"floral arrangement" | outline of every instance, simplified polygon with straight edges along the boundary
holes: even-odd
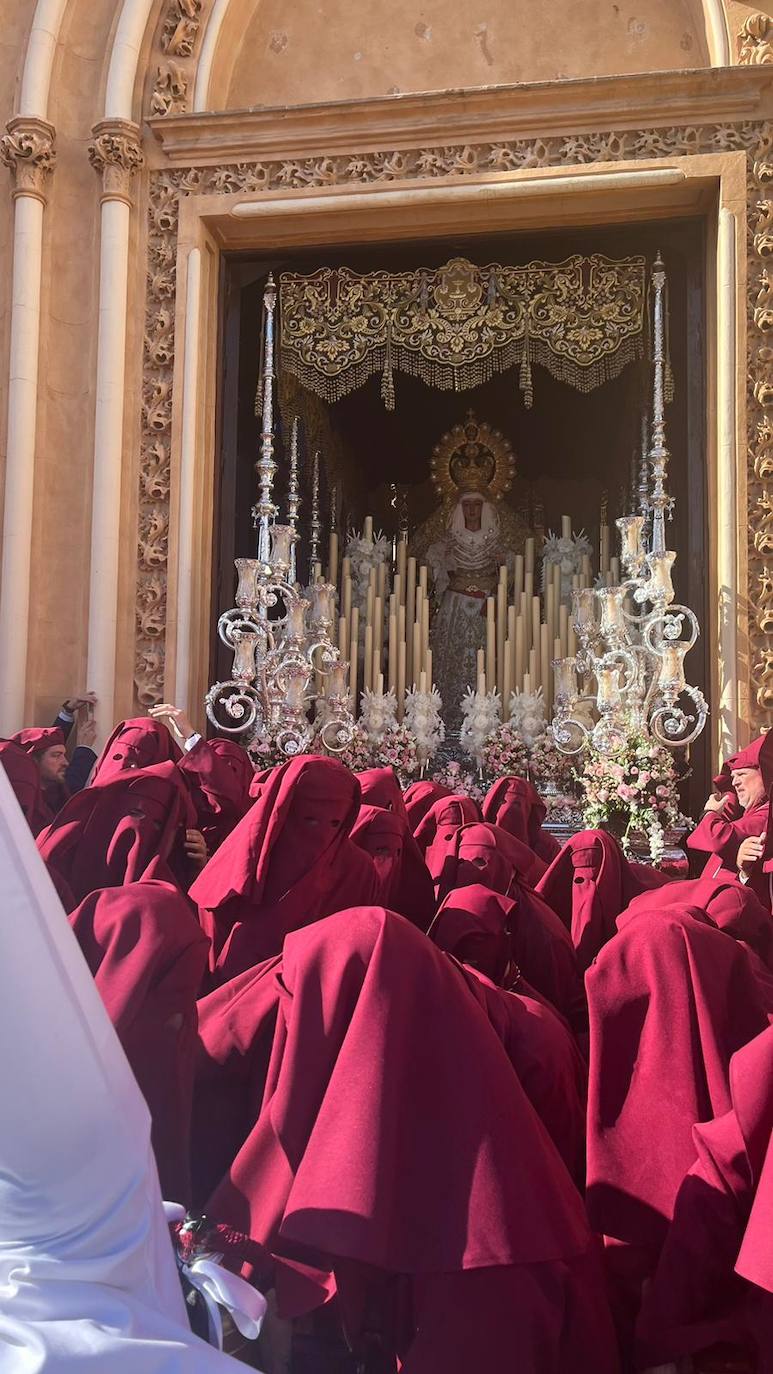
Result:
[[[608,759],[591,750],[586,753],[583,768],[576,773],[585,793],[583,821],[588,828],[607,828],[618,836],[626,855],[632,854],[632,840],[637,834],[645,838],[651,862],[657,866],[663,856],[667,831],[689,825],[680,808],[679,789],[680,776],[674,756],[670,750],[639,734],[630,738],[624,751]]]
[[[562,752],[556,743],[552,726],[548,726],[544,732],[534,743],[529,752],[529,764],[531,777],[537,788],[548,788],[555,794],[576,795],[578,790],[576,773],[573,758]]]
[[[386,733],[380,741],[375,742],[370,738],[362,719],[356,722],[350,742],[340,751],[327,750],[317,738],[307,752],[321,754],[338,759],[354,772],[361,772],[373,767],[392,767],[398,776],[401,786],[406,787],[419,776],[421,769],[420,754],[416,738],[404,722]]]
[[[513,775],[526,778],[529,768],[529,751],[522,735],[515,725],[508,721],[501,724],[484,742],[481,751],[481,764],[484,771],[492,781],[503,775]]]
[[[478,776],[455,760],[450,760],[441,768],[432,773],[432,780],[447,788],[455,795],[465,795],[470,797],[479,804],[483,801],[487,789]]]
[[[356,721],[350,741],[340,750],[334,750],[326,749],[319,737],[315,739],[308,752],[322,754],[339,760],[354,772],[362,771],[372,766],[373,762],[373,747],[361,722]]]
[[[273,737],[265,735],[252,742],[247,752],[254,768],[258,772],[287,763],[291,756],[282,751]]]
[[[386,734],[377,749],[376,755],[367,766],[391,767],[397,775],[402,787],[405,788],[419,776],[422,765],[419,748],[416,737],[408,726],[407,722],[403,722],[393,731]]]

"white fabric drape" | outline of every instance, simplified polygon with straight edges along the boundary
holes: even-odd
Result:
[[[0,1370],[8,1374],[207,1374],[240,1367],[193,1336],[189,1329],[151,1151],[149,1114],[5,775],[0,766],[0,870],[4,895],[0,907],[0,1103]]]

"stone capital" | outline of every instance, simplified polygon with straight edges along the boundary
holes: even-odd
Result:
[[[131,203],[132,179],[144,163],[139,126],[129,121],[118,119],[100,121],[92,128],[93,140],[88,149],[89,161],[102,178],[102,200],[117,199]]]
[[[17,116],[10,120],[0,141],[0,158],[11,171],[14,179],[13,197],[21,195],[33,196],[46,203],[46,181],[55,164],[55,131],[53,126],[46,121],[32,117]]]
[[[745,21],[739,35],[739,65],[750,66],[773,64],[773,19],[762,13],[751,14]]]

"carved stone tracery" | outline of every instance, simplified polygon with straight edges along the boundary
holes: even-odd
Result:
[[[54,167],[56,158],[54,127],[47,122],[36,118],[19,116],[10,120],[0,141],[0,158],[12,173],[14,180],[14,195],[27,194],[45,201],[47,179]]]
[[[179,198],[193,194],[223,194],[431,180],[536,167],[555,167],[735,151],[743,151],[747,158],[749,241],[748,282],[748,556],[750,670],[753,686],[752,714],[759,726],[773,707],[773,531],[773,355],[769,335],[773,325],[773,297],[769,261],[773,253],[773,125],[747,120],[736,123],[603,132],[522,140],[358,153],[154,172],[149,179],[149,271],[144,353],[137,616],[135,673],[138,702],[144,707],[163,698],[166,578],[174,336],[175,258]],[[764,51],[773,21],[760,25],[750,18],[744,28],[741,62],[773,61]]]

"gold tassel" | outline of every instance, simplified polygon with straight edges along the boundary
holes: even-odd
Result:
[[[524,348],[519,373],[519,386],[524,398],[525,407],[531,409],[534,397],[532,371],[529,355],[529,341],[527,333],[524,339]]]
[[[382,400],[387,411],[394,411],[394,373],[391,369],[391,321],[387,326],[387,342],[386,357],[384,357],[384,369],[382,373]]]

